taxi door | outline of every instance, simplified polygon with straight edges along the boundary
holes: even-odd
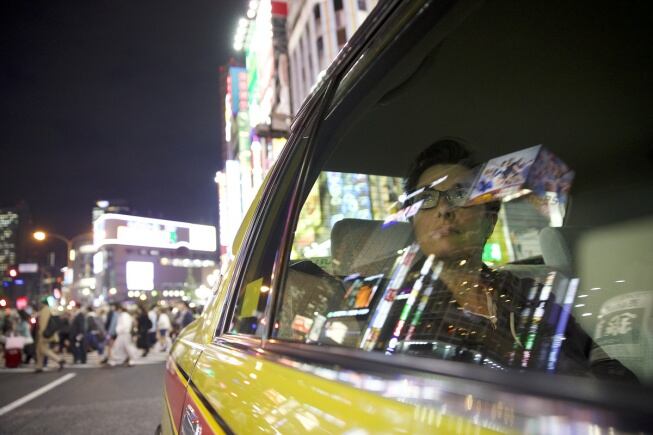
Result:
[[[181,419],[185,404],[188,385],[196,362],[203,349],[187,337],[192,337],[200,325],[200,322],[194,322],[187,328],[183,330],[179,337],[175,342],[171,351],[166,361],[164,380],[164,415],[161,429],[163,434],[178,434],[180,429]]]

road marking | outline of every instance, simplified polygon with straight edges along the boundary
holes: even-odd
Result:
[[[1,416],[26,403],[32,400],[76,376],[76,373],[69,373],[48,384],[17,400],[1,408],[0,409],[0,416]]]

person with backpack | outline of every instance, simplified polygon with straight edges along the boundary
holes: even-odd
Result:
[[[96,350],[99,356],[103,355],[106,336],[106,331],[102,320],[93,310],[89,310],[87,321],[88,326],[87,335],[87,341],[91,349]]]
[[[41,301],[42,306],[38,313],[38,325],[36,349],[36,367],[35,372],[39,373],[43,371],[43,363],[46,356],[58,362],[60,371],[64,368],[65,360],[52,350],[50,346],[53,341],[56,340],[60,322],[58,316],[52,314],[46,298]]]

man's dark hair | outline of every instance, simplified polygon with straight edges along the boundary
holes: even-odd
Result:
[[[464,166],[471,169],[478,165],[473,158],[471,152],[458,141],[454,139],[442,139],[437,141],[425,149],[418,155],[409,168],[408,174],[404,181],[404,191],[409,192],[416,189],[418,181],[423,172],[432,166],[439,164],[456,164]]]
[[[411,165],[407,176],[404,180],[404,192],[410,192],[416,189],[419,178],[428,168],[438,164],[456,164],[471,169],[475,168],[478,164],[471,153],[462,143],[455,139],[440,139],[422,151],[416,158]],[[488,213],[497,214],[501,206],[501,201],[495,201],[486,204]]]

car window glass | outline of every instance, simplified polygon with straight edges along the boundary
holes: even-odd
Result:
[[[532,370],[648,384],[653,380],[651,316],[653,312],[652,273],[653,207],[648,199],[653,193],[650,114],[653,108],[649,43],[651,39],[650,15],[626,6],[617,8],[608,26],[604,15],[586,5],[539,4],[536,10],[492,1],[467,18],[455,31],[426,50],[429,34],[416,50],[406,52],[373,91],[379,98],[359,114],[355,123],[332,139],[329,160],[320,162],[297,221],[291,255],[272,335],[281,340],[464,362],[498,370]],[[541,22],[556,23],[556,35],[538,30]],[[401,70],[404,64],[420,67],[409,76]]]
[[[309,128],[315,125],[316,118],[314,114],[305,121],[303,136],[291,138],[279,160],[266,179],[261,191],[256,195],[256,199],[247,215],[251,216],[252,222],[245,221],[242,225],[250,225],[248,232],[239,231],[243,236],[241,247],[236,256],[236,269],[242,267],[233,283],[235,295],[224,330],[227,334],[232,334],[264,337],[267,326],[267,313],[271,300],[271,291],[275,261],[278,256],[278,251],[270,247],[280,246],[284,221],[296,183],[294,178],[282,176],[287,173],[298,173],[305,149],[311,140],[308,134]],[[217,330],[219,336],[223,331]]]

